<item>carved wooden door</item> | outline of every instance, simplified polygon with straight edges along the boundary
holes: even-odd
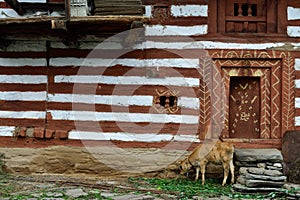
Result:
[[[260,138],[260,85],[258,77],[231,77],[230,81],[229,110],[229,136],[232,138]]]

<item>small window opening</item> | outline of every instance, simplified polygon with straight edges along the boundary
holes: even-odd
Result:
[[[257,4],[248,4],[234,3],[234,16],[257,16]]]
[[[171,107],[173,107],[177,105],[177,97],[175,96],[168,96],[170,97],[164,96],[160,96],[159,99],[159,104],[164,107],[166,108]]]

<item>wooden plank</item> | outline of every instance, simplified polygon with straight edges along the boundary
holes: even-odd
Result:
[[[296,7],[300,7],[300,1],[298,0],[289,0],[287,1],[288,5],[289,6]]]
[[[88,121],[82,122],[75,124],[75,121],[70,121],[54,120],[48,119],[48,128],[55,130],[74,130],[96,132],[124,132],[124,129],[126,132],[139,133],[137,134],[149,133],[149,123],[141,123],[119,122],[92,122]],[[199,129],[199,125],[178,124],[172,123],[167,123],[163,124],[159,123],[151,123],[151,130],[157,130],[157,133],[162,134],[172,134],[176,135],[180,130],[180,134],[187,135],[185,134],[191,135],[198,134],[194,131]]]
[[[226,12],[225,10],[226,2],[223,0],[218,0],[218,11],[217,9],[216,15],[218,15],[218,32],[221,33],[225,33],[226,31],[225,17],[227,16],[225,16]]]
[[[218,14],[217,10],[218,10],[217,0],[211,0],[209,1],[208,2],[208,22],[207,20],[208,26],[208,33],[217,33]]]
[[[46,103],[45,102],[33,101],[8,101],[0,100],[0,110],[11,111],[45,111],[46,107]]]
[[[277,17],[278,21],[277,29],[277,33],[286,33],[287,29],[287,1],[285,0],[278,0],[278,4],[277,7],[278,13]]]
[[[277,31],[277,6],[275,1],[267,1],[267,9],[268,7],[267,14],[267,33],[276,33]]]
[[[76,84],[77,90],[77,92],[81,94],[104,95],[109,95],[113,94],[120,95],[125,95],[132,94],[134,91],[134,95],[156,95],[156,89],[164,91],[169,89],[175,91],[180,91],[179,95],[181,96],[190,97],[195,97],[198,93],[199,88],[198,87],[192,88],[173,86],[167,86],[169,87],[161,86],[152,86],[130,85],[122,85],[122,86],[103,84],[104,85],[98,84],[100,85],[94,84]],[[74,84],[56,84],[50,83],[49,86],[49,93],[52,94],[58,93],[65,94],[72,94],[74,91]]]

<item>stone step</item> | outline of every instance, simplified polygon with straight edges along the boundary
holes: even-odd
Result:
[[[268,163],[272,162],[276,163],[280,163],[284,160],[283,159],[281,152],[277,149],[235,149],[235,157],[237,161],[242,162],[251,162],[249,163],[258,162],[268,162]]]

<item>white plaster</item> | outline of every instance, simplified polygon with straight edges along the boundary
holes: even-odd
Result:
[[[9,45],[6,49],[6,51],[11,52],[46,52],[46,41],[14,41],[9,44]],[[45,61],[41,61],[42,65],[40,66],[45,66],[44,62],[47,62]]]
[[[299,20],[300,18],[300,8],[288,7],[287,11],[288,19],[289,20]]]
[[[48,101],[51,102],[65,102],[76,103],[97,104],[104,104],[108,105],[127,106],[134,105],[141,106],[152,106],[153,100],[153,96],[140,96],[136,95],[130,96],[126,96],[106,95],[91,95],[71,94],[48,94]]]
[[[69,132],[69,136],[68,139],[85,140],[109,140],[129,141],[150,142],[172,141],[177,141],[196,142],[200,142],[197,135],[181,135],[163,134],[147,133],[139,134],[135,133],[117,132],[96,132],[76,131],[74,130]]]
[[[8,136],[12,137],[14,135],[15,127],[16,126],[0,126],[0,136]]]
[[[11,101],[46,101],[46,93],[45,91],[41,92],[29,92],[11,91],[7,91],[3,92],[0,92],[0,100]]]
[[[300,58],[296,58],[295,61],[295,65],[294,66],[295,70],[300,70]]]
[[[5,118],[22,119],[45,119],[46,112],[44,111],[5,111],[1,110],[0,113],[0,118]]]
[[[191,115],[173,115],[163,114],[133,113],[111,112],[103,112],[81,111],[74,111],[54,110],[49,110],[52,116],[52,119],[57,120],[64,120],[87,121],[107,121],[130,122],[141,122],[164,123],[173,123],[194,124],[198,124],[199,117]]]
[[[166,25],[149,25],[145,27],[145,35],[148,36],[188,36],[199,35],[203,35],[207,34],[208,29],[207,31],[208,26],[206,25],[185,26]]]
[[[200,105],[199,105],[200,103],[198,98],[183,97],[179,97],[178,100],[178,105],[179,107],[188,108],[192,109],[199,110]]]
[[[295,126],[300,126],[300,116],[296,116],[295,119]]]
[[[187,17],[191,16],[196,17],[207,17],[208,15],[208,5],[172,5],[171,8],[171,15],[175,17]]]
[[[143,59],[145,60],[139,59],[112,59],[90,58],[84,58],[68,57],[65,57],[61,58],[51,58],[50,61],[50,65],[53,66],[59,67],[60,66],[80,66],[85,67],[83,66],[92,67],[111,67],[116,65],[120,65],[134,67],[157,67],[161,66],[166,67],[191,68],[198,68],[199,64],[199,60],[197,59],[172,58],[156,59]]]
[[[300,108],[300,97],[296,97],[295,100],[295,108]]]
[[[29,84],[40,84],[47,83],[47,76],[41,75],[0,75],[0,83],[12,83]]]
[[[166,42],[147,41],[137,45],[133,48],[138,49],[149,49],[153,48],[164,49],[213,49],[250,49],[263,50],[273,48],[282,47],[286,44],[284,43],[246,43],[248,44],[242,43],[227,43],[223,42],[205,41],[198,41],[176,42],[168,42],[166,39]]]
[[[28,58],[0,58],[0,66],[16,67],[29,66],[41,67],[42,66],[47,66],[47,62],[45,58],[38,58],[34,59]]]
[[[174,86],[195,87],[199,86],[199,79],[195,78],[174,77],[156,78],[151,78],[136,76],[87,76],[81,75],[83,76],[73,75],[69,76],[63,75],[57,75],[59,76],[55,76],[55,83],[80,83],[101,84],[109,84],[130,85],[155,85]]]
[[[287,28],[287,32],[288,36],[293,37],[300,37],[300,26],[288,26]]]
[[[152,17],[152,6],[150,5],[146,5],[145,8],[145,12],[144,17],[150,17],[148,18]]]
[[[296,80],[295,81],[295,88],[300,88],[300,80],[298,79]]]

